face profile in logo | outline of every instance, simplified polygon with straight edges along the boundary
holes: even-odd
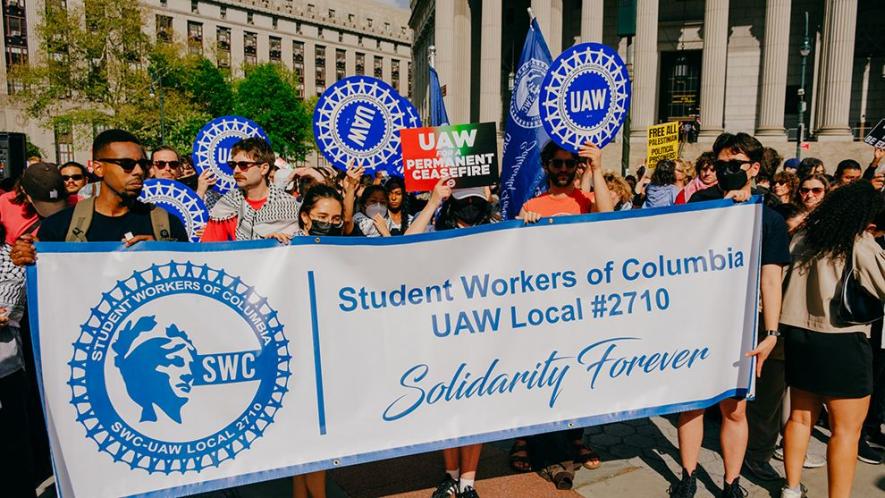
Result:
[[[516,75],[516,87],[514,91],[515,98],[511,100],[510,114],[517,124],[525,128],[535,128],[541,124],[538,98],[541,86],[549,66],[544,62],[532,58],[528,63],[521,65]]]
[[[119,370],[129,395],[142,409],[140,421],[157,421],[156,406],[175,422],[181,423],[181,409],[188,401],[188,396],[193,386],[196,357],[196,349],[186,333],[173,324],[167,327],[164,334],[150,336],[157,324],[154,316],[141,317],[133,326],[131,321],[127,322],[112,348],[116,353],[114,364]]]
[[[270,427],[288,389],[291,356],[278,313],[254,287],[218,268],[173,261],[134,272],[104,294],[81,329],[71,361],[71,401],[76,419],[85,428],[85,437],[95,440],[99,452],[106,453],[115,461],[151,473],[188,473],[219,466],[255,446]],[[221,328],[225,333],[222,341],[217,333]]]

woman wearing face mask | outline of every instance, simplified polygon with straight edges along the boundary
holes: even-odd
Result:
[[[360,211],[354,215],[354,225],[353,235],[372,237],[391,236],[391,231],[393,225],[388,214],[388,196],[386,190],[381,185],[369,185],[363,190],[359,200]]]
[[[398,177],[392,177],[384,184],[388,197],[388,215],[392,224],[391,235],[401,235],[405,233],[409,226],[412,219],[408,207],[409,205],[404,183],[402,179]]]

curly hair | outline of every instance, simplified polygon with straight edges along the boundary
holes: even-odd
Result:
[[[819,259],[827,257],[838,259],[846,257],[851,251],[857,237],[865,231],[881,212],[883,208],[883,196],[868,181],[858,181],[835,190],[826,196],[818,207],[811,212],[799,228],[799,232],[804,233],[804,239],[796,259],[801,264],[808,264]]]
[[[799,177],[798,185],[794,192],[794,198],[793,202],[800,206],[803,205],[801,193],[801,187],[805,182],[814,180],[820,182],[824,187],[825,194],[830,188],[830,181],[825,175],[819,174],[812,174],[803,178]]]
[[[612,171],[606,171],[603,175],[604,180],[609,190],[615,193],[618,197],[620,201],[620,204],[631,202],[633,197],[632,189],[626,180]]]
[[[799,180],[797,175],[790,171],[785,170],[779,172],[774,175],[772,183],[774,184],[779,183],[783,183],[789,187],[789,199],[792,200],[796,197],[799,186]]]

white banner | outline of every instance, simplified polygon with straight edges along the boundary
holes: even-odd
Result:
[[[28,272],[31,313],[59,488],[64,497],[177,496],[333,467],[571,427],[581,427],[702,407],[752,389],[752,362],[742,356],[755,342],[761,221],[761,204],[724,201],[671,208],[551,219],[527,228],[515,222],[401,238],[299,238],[288,248],[269,241],[223,244],[141,244],[124,251],[116,244],[38,244],[39,263]]]

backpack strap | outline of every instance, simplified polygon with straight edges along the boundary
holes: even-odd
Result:
[[[82,200],[75,205],[71,222],[69,226],[65,239],[66,242],[87,242],[86,235],[92,221],[94,209],[94,198],[88,198]]]
[[[160,241],[173,241],[175,240],[171,233],[171,226],[169,214],[166,210],[158,206],[154,206],[150,212],[150,217],[155,240]]]

